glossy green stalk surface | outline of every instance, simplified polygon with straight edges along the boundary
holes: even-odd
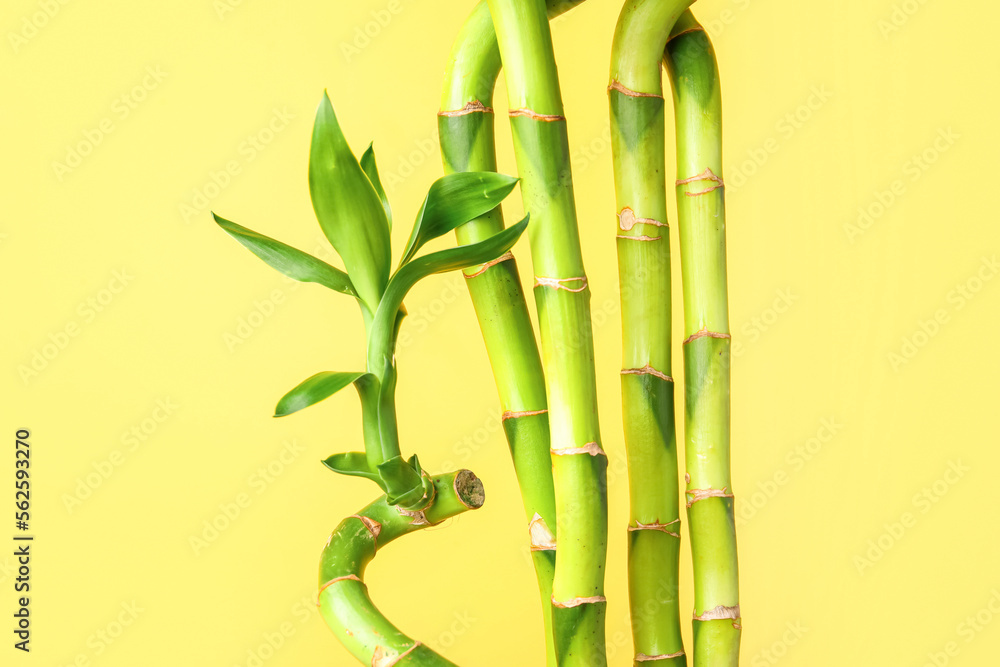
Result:
[[[606,664],[604,575],[607,541],[606,457],[600,443],[588,284],[581,254],[571,176],[567,133],[545,5],[541,0],[488,0],[504,65],[513,138],[523,200],[533,223],[528,227],[535,280],[535,292],[549,410],[550,438],[558,534],[552,598],[555,650],[558,664],[597,667]]]
[[[665,665],[687,665],[681,636],[678,588],[680,541],[679,492],[671,353],[671,286],[669,231],[666,206],[664,101],[662,91],[661,61],[672,25],[691,2],[683,0],[636,0],[625,3],[616,28],[612,52],[609,98],[617,210],[616,222],[623,335],[622,400],[630,486],[630,516],[628,528],[628,561],[629,601],[636,666],[651,661]]]
[[[673,91],[676,120],[678,178],[676,191],[679,217],[684,309],[685,420],[687,485],[686,494],[695,580],[694,661],[695,667],[737,667],[741,633],[737,554],[730,461],[730,343],[727,288],[724,191],[722,172],[721,96],[718,69],[709,37],[689,13],[678,22],[664,56]]]
[[[366,568],[378,550],[398,538],[469,510],[481,507],[485,499],[481,482],[469,470],[434,476],[435,501],[422,512],[408,513],[387,504],[385,495],[345,520],[333,531],[321,557],[319,575],[319,606],[322,617],[338,638],[354,657],[366,665],[406,667],[455,667],[452,663],[418,641],[413,640],[397,628],[375,608],[363,579]]]
[[[467,269],[464,273],[493,370],[503,413],[503,424],[522,495],[534,565],[543,602],[543,622],[548,666],[555,664],[550,601],[555,564],[556,517],[550,454],[549,428],[543,369],[514,257],[510,255],[500,262]],[[501,64],[497,40],[486,0],[475,7],[457,37],[447,66],[438,124],[444,173],[464,171],[493,171],[497,168],[494,132],[493,92]],[[502,211],[498,208],[456,229],[459,245],[490,237],[503,227]],[[549,2],[549,17],[573,7],[577,2]]]

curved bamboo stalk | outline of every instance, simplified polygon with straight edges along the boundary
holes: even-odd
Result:
[[[385,495],[341,522],[331,535],[321,557],[319,575],[319,606],[322,617],[345,647],[362,663],[374,667],[389,667],[406,665],[410,667],[456,667],[452,663],[423,644],[408,637],[377,610],[369,595],[363,579],[365,570],[378,549],[400,537],[482,505],[485,499],[481,481],[467,469],[433,477],[435,501],[421,512],[408,512],[387,504]]]
[[[722,171],[721,97],[718,67],[709,37],[689,12],[676,23],[664,57],[672,86],[676,121],[678,178],[676,191],[679,217],[684,308],[685,419],[687,502],[695,580],[694,663],[696,667],[734,667],[738,665],[741,628],[737,555],[730,462],[730,346],[727,287],[724,190]]]
[[[671,352],[671,287],[669,230],[666,205],[664,100],[662,86],[661,61],[672,26],[691,0],[635,0],[625,3],[619,18],[612,47],[611,78],[608,86],[616,196],[616,227],[623,329],[622,402],[630,487],[628,572],[630,613],[636,666],[649,662],[679,666],[687,664],[681,635],[678,590],[680,542],[679,491]]]

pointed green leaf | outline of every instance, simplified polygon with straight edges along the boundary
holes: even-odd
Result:
[[[487,262],[497,258],[512,248],[527,226],[529,220],[527,215],[523,220],[491,237],[482,241],[433,253],[414,259],[400,268],[391,279],[374,317],[369,337],[369,341],[388,341],[395,321],[395,316],[409,290],[421,279],[432,274],[449,271]],[[384,361],[376,356],[392,350],[379,349],[379,344],[369,346],[368,369],[383,367]]]
[[[278,403],[275,410],[275,417],[283,417],[315,404],[329,397],[368,374],[361,372],[320,372],[305,380],[283,396]]]
[[[401,266],[410,260],[421,246],[433,239],[439,237],[495,208],[513,189],[519,179],[494,172],[458,172],[439,178],[431,186],[416,220],[401,261]]]
[[[391,261],[388,226],[380,198],[346,142],[328,96],[324,94],[316,115],[310,152],[309,183],[313,207],[322,230],[342,258],[357,293],[372,311],[376,309],[389,275]]]
[[[386,487],[380,476],[377,472],[370,469],[364,453],[358,452],[347,452],[345,453],[335,454],[322,461],[325,466],[331,470],[340,474],[363,477],[372,480],[384,491],[386,491]]]
[[[386,461],[378,466],[378,472],[384,484],[387,496],[387,502],[391,505],[411,505],[419,501],[424,496],[424,487],[422,475],[415,471],[411,465],[400,456],[396,456]]]
[[[374,155],[373,144],[370,144],[368,148],[362,156],[360,160],[360,166],[368,177],[380,199],[386,215],[387,224],[390,231],[392,227],[392,215],[390,205],[385,191],[381,182]]]
[[[417,454],[413,454],[408,461],[410,465],[419,476],[423,472],[419,462]]]
[[[288,277],[303,282],[314,282],[339,292],[353,296],[357,296],[348,274],[302,251],[225,219],[213,213],[213,217],[219,226],[242,245],[270,266]]]

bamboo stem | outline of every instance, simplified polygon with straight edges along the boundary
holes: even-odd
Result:
[[[606,665],[604,574],[607,538],[606,457],[600,444],[588,285],[581,254],[572,185],[566,127],[545,5],[541,0],[488,0],[506,75],[509,111],[523,200],[532,220],[529,229],[548,403],[558,537],[552,599],[553,629],[558,665]]]
[[[551,467],[548,414],[542,365],[513,254],[491,263],[465,270],[465,276],[495,378],[503,412],[503,424],[522,495],[531,546],[531,554],[543,603],[543,628],[546,641],[546,665],[555,665],[555,649],[552,636],[551,599],[555,560],[556,516]],[[474,9],[457,36],[447,65],[438,124],[444,172],[496,170],[493,94],[501,64],[495,29],[485,0]],[[455,229],[459,245],[490,237],[504,227],[500,207]],[[549,17],[565,11],[579,2],[549,2]]]
[[[722,176],[721,99],[718,69],[709,37],[689,12],[675,26],[664,57],[673,90],[677,141],[677,193],[684,301],[685,423],[687,486],[686,494],[695,580],[694,641],[694,666],[699,667],[734,667],[738,665],[741,628],[738,587],[738,569],[730,459],[730,347],[726,263],[724,189]]]
[[[636,0],[626,3],[620,15],[613,42],[609,94],[617,215],[616,224],[623,334],[622,401],[630,487],[629,551],[628,556],[629,600],[636,666],[648,662],[678,666],[687,664],[681,635],[678,590],[680,539],[679,490],[671,353],[671,287],[669,231],[666,206],[664,101],[662,88],[661,61],[671,28],[690,1]]]
[[[421,643],[405,635],[375,608],[363,579],[366,568],[380,548],[400,537],[469,510],[481,507],[484,501],[482,484],[471,471],[464,470],[433,477],[435,499],[432,505],[420,512],[409,513],[387,504],[385,495],[353,515],[343,520],[333,532],[321,556],[319,576],[319,606],[322,617],[345,647],[363,664],[375,667],[388,667],[403,664],[414,667],[456,667],[452,663]]]

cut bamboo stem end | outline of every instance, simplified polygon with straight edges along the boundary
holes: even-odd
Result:
[[[685,656],[685,651],[678,651],[678,652],[670,654],[650,655],[639,653],[635,655],[634,660],[636,662],[647,662],[679,658]]]
[[[571,448],[554,448],[550,450],[552,455],[559,456],[578,455],[603,456],[607,457],[606,453],[597,442],[591,442],[581,447]]]
[[[503,412],[501,419],[502,422],[510,419],[517,419],[517,418],[534,416],[548,413],[548,409],[540,409],[542,410],[519,411],[507,411]]]
[[[344,581],[354,581],[366,586],[365,582],[358,576],[353,574],[337,577],[321,585],[318,592],[321,595],[326,588],[336,583]]]
[[[608,92],[617,91],[625,95],[632,97],[646,97],[663,99],[663,95],[658,93],[646,93],[633,90],[625,86],[616,80],[612,80],[611,84],[608,87]]]
[[[740,611],[740,604],[733,606],[720,605],[704,612],[700,615],[695,613],[692,618],[697,621],[706,621],[730,619],[735,621],[740,620],[741,616]]]
[[[547,551],[556,550],[557,546],[555,537],[540,514],[536,512],[529,524],[529,531],[531,551]]]
[[[624,207],[618,214],[619,224],[619,228],[624,231],[630,231],[637,224],[647,224],[662,227],[669,227],[668,223],[649,218],[643,218],[637,217],[632,209],[628,207]]]
[[[694,503],[711,498],[734,498],[733,494],[729,492],[728,487],[724,487],[721,489],[715,489],[713,488],[688,490],[686,493],[687,499],[686,505],[689,509]]]
[[[372,659],[371,667],[392,667],[395,665],[421,645],[421,642],[417,641],[403,653],[387,653],[385,648],[381,646],[376,646]]]
[[[584,597],[578,597],[565,601],[558,601],[553,597],[551,602],[554,607],[561,608],[572,608],[588,604],[595,604],[606,603],[607,601],[606,597],[601,595],[596,596]]]
[[[519,109],[514,109],[509,111],[508,114],[511,118],[522,116],[527,117],[533,120],[545,122],[557,122],[566,120],[565,116],[556,114],[540,114],[530,109],[524,108]]]
[[[512,252],[508,251],[499,257],[480,265],[478,269],[472,274],[463,273],[464,277],[468,279],[474,278],[483,274],[490,268],[500,263],[514,259]]]
[[[576,293],[582,292],[588,288],[588,281],[586,276],[563,278],[555,278],[539,276],[535,276],[534,288],[545,287]],[[563,283],[573,283],[574,282],[580,283],[580,287],[569,287]]]
[[[654,368],[649,364],[647,364],[641,368],[625,369],[620,370],[622,375],[639,375],[646,374],[654,376],[668,382],[674,382],[674,379],[670,376]]]
[[[474,113],[494,113],[493,108],[485,106],[483,103],[478,100],[474,100],[467,103],[462,109],[456,110],[443,110],[438,113],[439,116],[446,117],[454,117],[466,115]]]
[[[644,524],[637,521],[635,526],[629,525],[627,529],[630,532],[649,530],[659,531],[677,538],[680,539],[680,535],[679,532],[674,532],[667,529],[672,525],[680,523],[680,518],[665,524],[657,522],[648,524]]]
[[[461,505],[469,509],[477,509],[483,506],[485,502],[485,494],[482,482],[472,471],[466,470],[462,470],[456,475],[452,485],[457,499]]]
[[[732,337],[730,333],[714,332],[710,331],[706,328],[702,328],[702,329],[692,334],[682,342],[683,344],[687,344],[697,339],[704,337],[708,337],[720,339],[731,339]]]

